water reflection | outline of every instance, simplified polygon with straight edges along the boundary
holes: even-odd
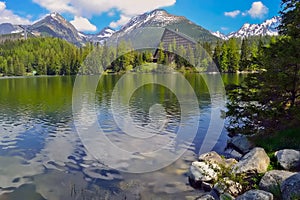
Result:
[[[186,172],[189,165],[198,153],[209,124],[211,111],[211,101],[210,96],[216,100],[221,99],[220,92],[221,88],[215,87],[210,95],[204,80],[214,83],[214,75],[201,76],[197,74],[190,74],[185,76],[193,88],[197,96],[201,113],[197,135],[188,151],[178,160],[170,166],[156,172],[138,175],[122,173],[112,169],[92,157],[82,144],[77,134],[73,123],[72,108],[72,93],[75,77],[49,77],[0,79],[0,187],[1,199],[19,199],[22,195],[32,199],[71,199],[95,196],[112,199],[156,198],[171,199],[181,198],[195,195],[193,189],[187,185]],[[147,85],[136,90],[130,99],[129,106],[130,114],[137,125],[143,128],[153,122],[153,126],[148,129],[157,130],[156,125],[163,124],[164,116],[169,120],[165,122],[164,133],[171,135],[177,131],[182,112],[175,94],[166,87],[155,85]],[[112,94],[115,85],[121,76],[109,75],[101,78],[97,88],[96,99],[97,121],[101,124],[103,129],[113,142],[118,145],[118,141],[125,140],[122,133],[113,119],[110,107]],[[188,100],[189,96],[186,90],[181,89],[181,83],[175,79],[175,75],[169,74],[163,78],[170,81]],[[222,135],[213,149],[222,152],[226,138],[226,133],[223,129]],[[126,91],[132,87],[137,79],[133,78],[123,88],[120,95],[126,96]],[[225,75],[224,79],[226,83],[233,82],[239,82],[238,76]],[[162,105],[166,113],[161,113],[161,119],[151,116],[157,114],[156,110],[161,111],[159,107],[151,107],[155,105]],[[193,120],[193,111],[185,114]],[[142,78],[148,79],[150,75],[146,75]],[[215,105],[218,110],[224,109]],[[88,81],[91,77],[85,77]],[[86,105],[87,109],[92,105]],[[152,121],[158,119],[156,123]]]

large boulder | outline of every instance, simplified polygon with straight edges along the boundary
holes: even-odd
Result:
[[[239,152],[240,153],[244,155],[245,154],[249,152],[254,146],[248,139],[248,137],[244,135],[236,135],[228,140],[227,145],[228,148],[232,148]]]
[[[215,170],[213,170],[218,168],[219,167],[215,164],[209,164],[209,163],[194,161],[196,162],[193,162],[190,168],[189,176],[190,180],[194,181],[195,182],[209,182],[217,179],[217,174]]]
[[[280,170],[271,170],[273,171],[268,171],[262,178],[259,184],[259,188],[262,190],[266,191],[271,192],[278,189],[280,190],[280,187],[283,181],[290,177],[291,176],[296,174],[288,171]]]
[[[241,160],[235,165],[233,167],[233,173],[240,174],[246,174],[248,175],[260,173],[265,173],[270,163],[270,159],[263,148],[260,148],[259,147],[252,149],[250,152],[243,156]]]
[[[249,191],[248,191],[242,195],[239,196],[235,199],[238,200],[273,200],[273,194],[262,190],[251,190]]]
[[[290,149],[284,149],[286,150],[281,150],[276,152],[275,155],[276,156],[279,163],[285,170],[299,170],[300,172],[300,151],[298,151]]]
[[[298,173],[296,174],[291,176],[284,181],[283,182],[281,185],[281,189],[282,197],[284,200],[296,200],[300,199],[300,173]]]

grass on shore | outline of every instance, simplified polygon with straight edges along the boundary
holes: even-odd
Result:
[[[282,149],[293,149],[300,150],[300,127],[297,128],[289,129],[277,132],[273,134],[264,135],[260,135],[253,138],[252,137],[252,142],[257,146],[264,148],[267,152],[271,153]]]

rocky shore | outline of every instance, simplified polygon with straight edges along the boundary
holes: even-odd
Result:
[[[300,151],[291,149],[284,149],[268,155],[263,148],[255,147],[251,144],[246,136],[238,135],[228,141],[228,146],[224,157],[215,152],[211,152],[200,155],[198,159],[191,164],[189,172],[189,182],[195,189],[204,190],[205,194],[196,198],[198,200],[228,200],[232,199],[241,200],[300,200]]]

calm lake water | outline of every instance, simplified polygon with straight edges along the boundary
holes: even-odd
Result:
[[[118,101],[115,108],[111,108],[114,88],[122,76],[118,75],[107,75],[101,77],[95,94],[94,105],[89,105],[91,101],[86,101],[84,91],[80,100],[82,112],[74,113],[72,109],[72,103],[73,87],[76,77],[44,77],[22,78],[6,78],[0,79],[0,199],[29,199],[33,200],[42,199],[54,200],[60,199],[184,199],[189,196],[199,196],[202,192],[193,190],[188,184],[187,172],[192,161],[196,159],[200,150],[204,151],[209,148],[219,152],[223,151],[227,140],[226,129],[222,129],[217,141],[207,141],[203,143],[208,130],[214,131],[214,127],[209,127],[212,120],[221,121],[224,109],[222,90],[217,84],[209,92],[206,82],[213,86],[217,79],[217,75],[199,74],[184,75],[186,79],[192,87],[196,95],[200,115],[196,116],[197,112],[184,112],[181,108],[181,102],[177,99],[178,94],[189,100],[191,94],[183,86],[178,74],[129,74],[120,87],[117,96],[121,97],[129,95],[128,91],[132,91],[128,102]],[[89,108],[95,109],[97,122],[110,140],[122,148],[132,151],[139,147],[132,144],[125,136],[123,128],[128,128],[129,117],[142,133],[148,131],[155,135],[158,130],[162,138],[173,139],[180,128],[184,127],[185,135],[189,135],[189,123],[197,118],[197,127],[194,140],[190,146],[185,143],[187,151],[171,164],[159,170],[140,174],[131,173],[135,163],[143,159],[146,164],[147,158],[138,151],[126,160],[120,153],[114,164],[120,164],[124,170],[112,169],[106,161],[94,155],[82,142],[82,135],[78,134],[77,120],[85,120],[89,118]],[[140,79],[147,80],[165,80],[170,83],[176,88],[175,92],[164,86],[156,84],[147,84],[135,90],[135,82]],[[222,77],[225,84],[241,82],[242,75],[226,75]],[[154,140],[142,146],[147,149],[153,148],[162,141]],[[98,78],[94,76],[84,76],[80,78],[85,82]],[[121,114],[124,110],[129,111],[129,115],[122,118]],[[81,114],[86,108],[85,116]],[[212,112],[217,113],[211,117]]]

